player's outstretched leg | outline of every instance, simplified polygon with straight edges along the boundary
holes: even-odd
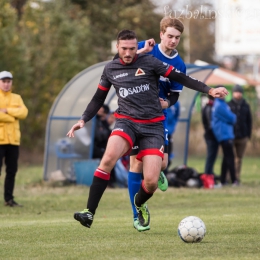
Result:
[[[81,224],[82,225],[86,227],[90,228],[93,221],[93,214],[87,209],[82,210],[84,211],[74,213],[74,219],[80,222]]]
[[[166,191],[168,188],[168,181],[163,171],[161,171],[160,174],[158,182],[158,188],[162,191]]]

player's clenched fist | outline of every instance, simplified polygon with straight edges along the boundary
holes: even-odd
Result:
[[[217,88],[212,88],[210,89],[208,94],[216,98],[221,98],[225,97],[228,93],[227,89],[224,87],[221,87]]]

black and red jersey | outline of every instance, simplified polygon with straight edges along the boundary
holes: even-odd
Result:
[[[136,55],[136,56],[131,64],[126,64],[119,58],[115,59],[106,65],[103,71],[97,91],[88,105],[81,118],[85,122],[89,121],[97,112],[104,102],[108,92],[113,85],[115,89],[118,99],[118,108],[115,114],[116,118],[127,118],[136,122],[145,123],[163,121],[164,117],[158,95],[159,91],[158,84],[158,80],[161,75],[175,81],[187,87],[207,94],[210,89],[207,85],[182,73],[168,64],[159,60],[152,55],[142,54]]]
[[[158,80],[161,74],[166,77],[173,68],[168,64],[164,63],[150,55],[144,55],[142,54],[137,56],[131,64],[124,64],[121,59],[116,59],[106,65],[103,72],[99,85],[99,88],[105,91],[109,91],[110,87],[113,85],[116,91],[118,98],[118,108],[116,112],[116,117],[130,117],[134,119],[148,120],[151,119],[158,119],[163,120],[164,118],[158,96],[159,91],[158,86]]]

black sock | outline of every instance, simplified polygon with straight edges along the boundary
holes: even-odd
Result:
[[[153,196],[153,193],[149,193],[143,189],[143,182],[142,185],[141,185],[139,190],[136,196],[135,197],[135,204],[138,208],[139,207],[143,204]]]
[[[105,180],[95,176],[94,175],[92,184],[90,187],[89,196],[87,204],[87,209],[94,215],[102,196],[108,184],[108,180]]]

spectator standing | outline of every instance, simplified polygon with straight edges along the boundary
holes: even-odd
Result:
[[[4,198],[6,206],[13,207],[22,206],[15,201],[13,194],[15,183],[15,178],[18,168],[19,149],[20,143],[20,138],[21,134],[20,131],[19,120],[27,118],[28,110],[23,101],[20,95],[12,93],[12,87],[13,77],[11,73],[7,71],[2,71],[0,74],[0,125],[1,123],[0,132],[0,174],[4,157],[5,159],[6,171],[6,175],[4,185]]]
[[[240,179],[241,173],[242,161],[245,151],[247,143],[251,136],[252,130],[252,117],[249,105],[243,97],[243,89],[241,85],[236,85],[233,87],[232,100],[228,104],[232,112],[237,115],[237,120],[234,129],[234,133],[235,137],[234,142],[235,157],[235,161],[236,177],[238,182],[240,182],[241,178]]]
[[[217,156],[219,144],[213,132],[211,125],[212,112],[212,108],[214,103],[214,98],[210,96],[208,96],[208,101],[207,103],[202,110],[202,119],[204,130],[204,138],[206,143],[207,149],[207,154],[204,172],[205,174],[214,175],[214,164]]]
[[[234,186],[237,185],[237,182],[235,174],[234,154],[233,150],[234,130],[234,125],[236,121],[236,115],[232,112],[230,108],[223,98],[216,98],[213,105],[212,111],[212,115],[211,124],[213,132],[215,136],[222,148],[223,153],[223,157],[221,169],[221,184],[224,185],[226,184],[226,178],[227,172],[229,170],[232,183]]]

